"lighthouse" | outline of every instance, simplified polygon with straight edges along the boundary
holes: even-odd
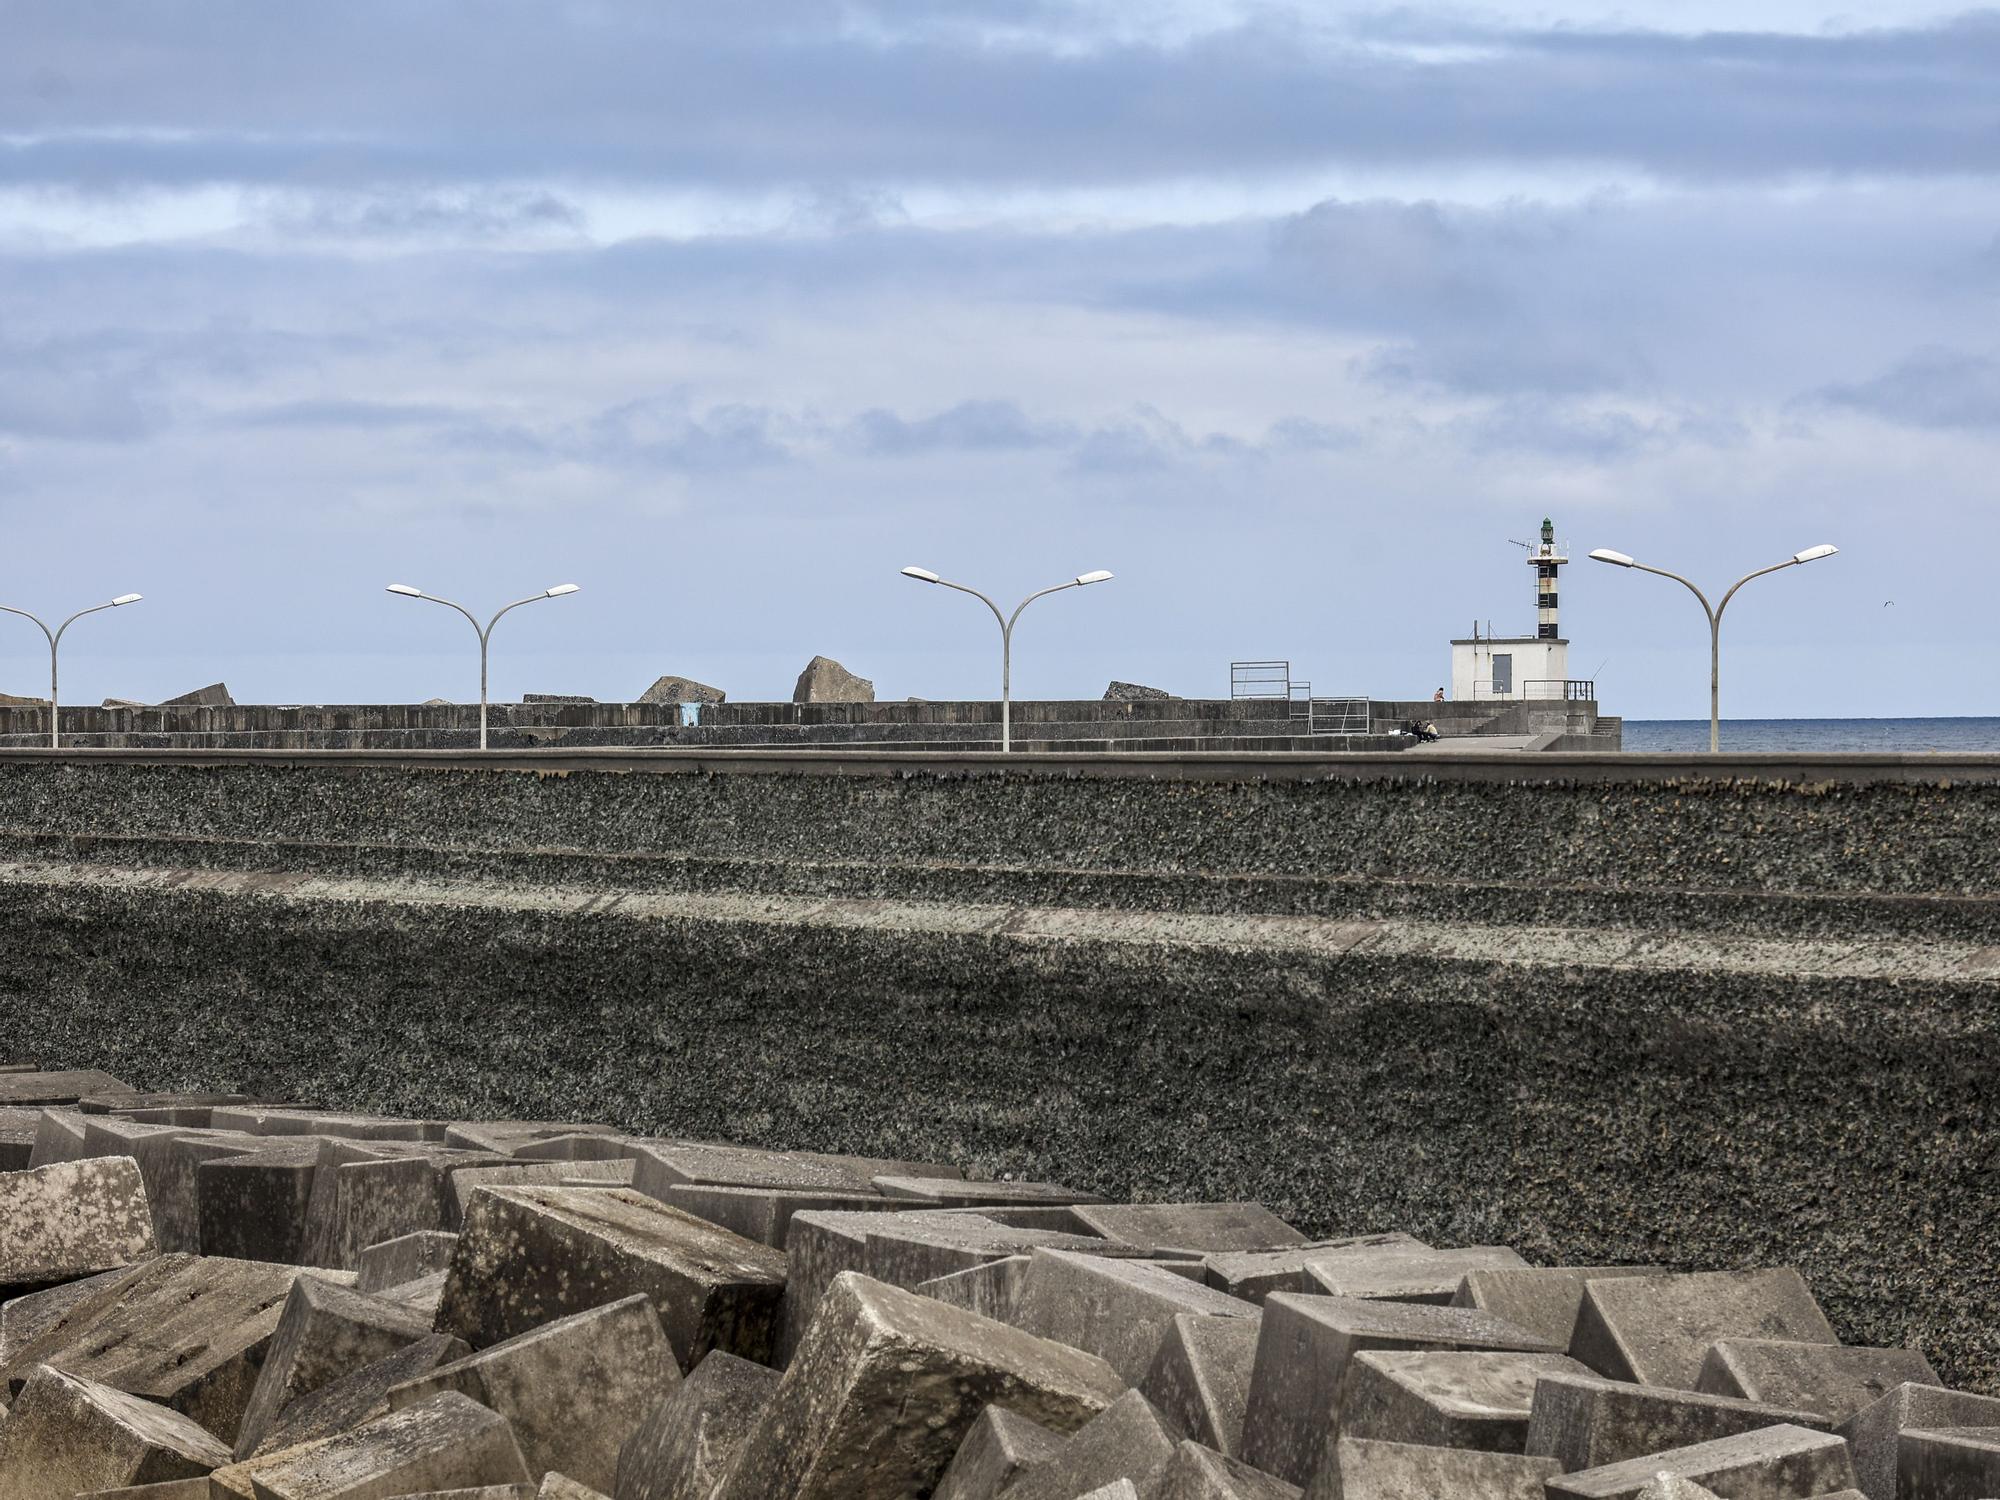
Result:
[[[1537,639],[1555,641],[1562,638],[1558,623],[1558,572],[1569,560],[1556,541],[1552,519],[1545,517],[1541,527],[1539,547],[1530,550],[1529,562],[1535,569],[1537,622]]]
[[[1537,544],[1529,544],[1527,560],[1533,571],[1535,594],[1534,634],[1498,635],[1483,630],[1476,621],[1471,637],[1452,640],[1452,697],[1457,700],[1568,698],[1586,685],[1570,683],[1567,673],[1567,640],[1562,634],[1559,618],[1559,576],[1569,557],[1556,535],[1552,519],[1544,517]]]

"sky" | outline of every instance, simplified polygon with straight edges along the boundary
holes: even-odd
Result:
[[[1583,560],[1609,546],[1712,588],[1822,541],[1841,554],[1749,584],[1724,621],[1725,716],[2000,714],[1991,568],[2000,519],[2000,11],[1881,0],[1863,9],[1792,0],[1375,6],[1247,0],[923,0],[676,6],[603,0],[0,0],[0,603],[55,617],[131,590],[145,601],[78,621],[63,644],[64,701],[157,700],[221,679],[242,702],[368,702],[477,697],[477,641],[459,615],[382,591],[404,581],[486,612],[562,581],[582,590],[514,612],[494,631],[493,690],[631,698],[667,671],[779,700],[815,653],[835,657],[891,698],[995,697],[999,630],[977,601],[899,577],[913,563],[1014,601],[1091,568],[1117,578],[1036,602],[1015,634],[1019,697],[1097,697],[1112,678],[1223,697],[1232,658],[1284,658],[1320,692],[1427,697],[1470,628],[1532,632],[1533,589],[1519,548],[1548,515],[1574,557],[1560,588],[1571,675],[1595,679],[1604,711],[1639,718],[1705,716],[1707,625],[1676,583]],[[47,645],[29,623],[0,614],[0,692],[43,692]]]

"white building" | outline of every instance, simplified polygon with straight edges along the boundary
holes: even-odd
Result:
[[[1455,700],[1564,698],[1589,695],[1583,684],[1573,684],[1567,673],[1567,641],[1561,634],[1558,616],[1558,570],[1570,560],[1555,539],[1552,521],[1544,518],[1538,547],[1530,547],[1527,560],[1534,572],[1537,617],[1535,634],[1514,636],[1481,635],[1476,626],[1472,638],[1452,640],[1451,696]]]

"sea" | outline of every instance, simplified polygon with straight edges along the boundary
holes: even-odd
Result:
[[[1920,752],[2000,752],[2000,717],[1924,717],[1920,718],[1722,719],[1719,738],[1722,751],[1831,752],[1835,751]],[[1623,723],[1622,749],[1639,752],[1707,751],[1709,725],[1707,720],[1642,720],[1626,718]]]

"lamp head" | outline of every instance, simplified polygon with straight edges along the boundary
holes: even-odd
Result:
[[[580,586],[573,583],[566,583],[548,588],[545,592],[545,596],[551,598],[565,596],[580,591]]]
[[[1834,555],[1840,550],[1832,544],[1819,544],[1795,554],[1792,561],[1797,564],[1802,564]]]
[[[1609,549],[1595,549],[1588,555],[1592,560],[1628,568],[1635,566],[1635,559],[1628,555]]]
[[[1107,570],[1097,570],[1079,575],[1075,578],[1076,585],[1088,585],[1110,580],[1114,577],[1113,573]]]
[[[129,593],[115,598],[109,602],[114,606],[122,606],[141,601],[144,595],[137,593]]]
[[[902,574],[917,580],[935,584],[942,581],[940,575],[930,570],[915,566],[908,566],[900,570]]]
[[[423,597],[421,589],[405,584],[397,583],[387,586],[386,592],[403,596],[419,598]]]

